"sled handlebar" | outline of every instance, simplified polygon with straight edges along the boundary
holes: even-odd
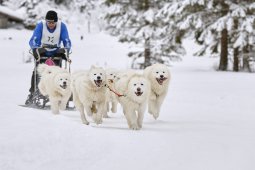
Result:
[[[38,56],[38,60],[37,58],[36,62],[39,62],[41,58],[40,54],[38,50],[38,49],[42,48],[46,49],[47,48],[52,48],[50,49],[56,48],[60,48],[64,49],[66,54],[66,58],[69,63],[71,63],[71,59],[69,57],[70,54],[72,54],[72,52],[69,48],[63,47],[58,47],[55,45],[42,45],[44,46],[35,49]],[[33,55],[32,48],[31,50],[30,48],[29,53]]]
[[[43,49],[50,48],[48,49],[60,48],[65,49],[67,54],[68,54],[68,55],[72,53],[73,52],[69,49],[71,48],[63,47],[59,47],[56,45],[41,45],[43,46],[39,48],[45,48]]]
[[[43,48],[49,48],[51,49],[56,48],[60,48],[56,45],[52,45],[44,44],[40,47]]]

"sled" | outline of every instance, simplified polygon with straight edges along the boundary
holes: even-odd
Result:
[[[62,65],[63,59],[60,57],[50,57],[40,56],[39,52],[37,51],[36,51],[39,57],[38,60],[34,59],[34,76],[35,74],[34,83],[34,91],[32,94],[32,99],[28,100],[26,100],[25,105],[18,105],[21,106],[31,108],[41,109],[43,110],[47,110],[51,107],[48,105],[47,104],[49,103],[49,99],[47,96],[43,96],[40,92],[38,88],[39,80],[40,82],[40,77],[37,73],[37,64],[40,63],[44,63],[48,65],[54,65],[54,61],[58,63],[59,63],[59,65],[55,65],[63,68],[63,63]],[[69,73],[71,72],[70,65],[71,65],[71,61],[69,58],[69,50],[68,52],[67,48],[64,48],[66,52],[65,52],[67,60],[63,60],[65,61],[64,66],[65,69],[68,69]],[[69,107],[70,103],[72,100],[72,96],[71,96],[67,104],[67,110],[75,110],[75,107]],[[54,46],[45,46],[42,48],[57,48]],[[32,52],[30,49],[30,53],[32,54]],[[41,62],[44,61],[46,62]]]

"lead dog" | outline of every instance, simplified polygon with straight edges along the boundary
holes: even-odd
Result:
[[[153,65],[148,67],[144,70],[144,74],[150,82],[151,86],[151,91],[148,104],[148,110],[150,114],[152,114],[155,119],[157,119],[159,116],[161,106],[164,100],[168,90],[169,84],[171,77],[168,67],[162,64],[155,64]]]
[[[147,79],[142,75],[140,75],[136,73],[127,73],[126,75],[122,75],[118,81],[116,81],[115,87],[117,92],[124,95],[125,96],[118,97],[118,99],[123,109],[124,114],[127,120],[128,125],[130,129],[137,130],[141,128],[143,123],[144,113],[146,109],[147,102],[150,90],[150,85]]]

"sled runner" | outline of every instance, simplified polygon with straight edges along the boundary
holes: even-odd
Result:
[[[33,104],[29,105],[24,105],[26,104],[22,105],[18,105],[18,106],[28,108],[42,110],[50,110],[50,108],[51,110],[50,105],[47,105],[42,108],[37,106],[38,105]],[[67,107],[65,111],[73,111],[76,109],[73,107]]]
[[[38,64],[40,64],[44,63],[50,66],[54,66],[52,65],[58,66],[62,68],[68,69],[69,73],[71,71],[70,64],[71,64],[71,60],[69,58],[69,51],[65,48],[61,48],[65,51],[62,56],[54,56],[50,57],[46,56],[41,56],[37,48],[36,51],[38,58],[36,59],[34,59],[34,73],[33,88],[34,86],[33,92],[29,95],[27,101],[26,99],[25,105],[19,105],[21,106],[35,108],[41,109],[45,109],[50,108],[49,104],[48,106],[49,100],[48,96],[43,96],[40,92],[38,88],[39,80],[40,82],[40,77],[37,72]],[[74,105],[73,107],[69,105],[69,102],[72,101],[72,97],[71,97],[68,102],[67,105],[67,110],[74,110]],[[41,48],[48,48],[46,49],[52,48],[56,48],[56,46],[50,46],[48,45]],[[30,52],[32,54],[31,49]]]

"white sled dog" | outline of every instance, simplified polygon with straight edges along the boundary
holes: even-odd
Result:
[[[37,70],[39,74],[40,75],[44,75],[51,74],[53,72],[54,74],[58,72],[65,72],[67,71],[57,66],[49,66],[46,64],[39,64],[37,68]]]
[[[71,82],[70,75],[67,70],[65,70],[57,66],[49,66],[45,64],[40,64],[37,69],[39,74],[41,77],[38,87],[41,94],[45,96],[48,96],[53,114],[59,114],[59,109],[64,110],[69,99],[71,95],[71,91],[70,84]]]
[[[109,117],[107,113],[108,112],[111,110],[112,113],[116,113],[117,111],[117,106],[118,102],[116,94],[113,91],[116,91],[115,90],[115,83],[118,78],[117,74],[117,70],[109,68],[110,69],[106,69],[106,84],[108,88],[106,92],[106,111],[105,111],[103,116],[104,118],[108,118]],[[112,91],[110,90],[114,90]]]
[[[92,115],[93,119],[94,120],[96,124],[98,124],[102,123],[102,117],[105,110],[106,94],[105,79],[106,81],[105,70],[99,67],[92,66],[89,71],[84,71],[76,72],[72,74],[72,87],[73,97],[74,103],[77,109],[80,112],[82,121],[84,124],[88,125],[89,123],[86,118],[85,114],[84,109],[88,115]]]
[[[144,116],[144,112],[145,112],[150,91],[150,85],[148,80],[142,75],[136,73],[132,73],[130,72],[125,75],[122,75],[119,80],[116,81],[115,87],[117,92],[124,95],[125,96],[118,97],[118,99],[123,109],[124,114],[127,120],[128,125],[130,129],[135,130],[142,128],[142,125]]]
[[[150,114],[152,114],[155,119],[157,119],[159,116],[161,106],[167,93],[169,84],[171,77],[170,72],[167,66],[162,64],[153,64],[153,65],[148,67],[144,70],[144,74],[150,82],[151,84],[151,91],[148,104],[148,110]]]

